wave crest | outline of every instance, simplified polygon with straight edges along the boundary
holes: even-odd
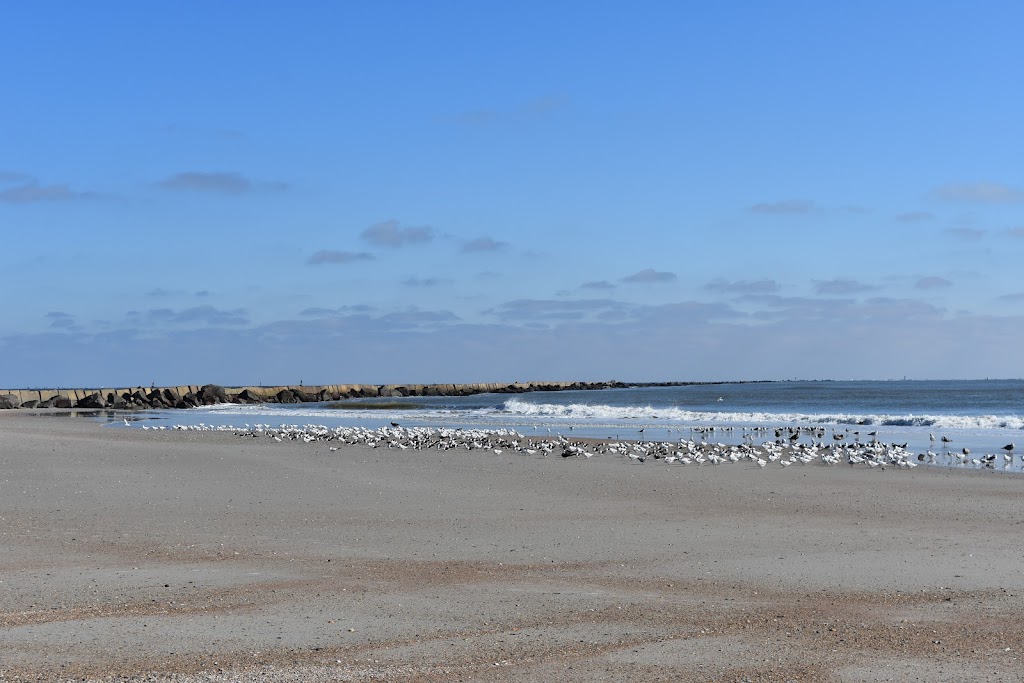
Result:
[[[836,414],[690,411],[671,407],[612,406],[608,405],[532,403],[512,398],[502,405],[501,410],[507,414],[526,417],[586,421],[662,421],[699,424],[708,423],[751,424],[829,424],[948,428],[954,429],[1024,429],[1024,417],[1012,415],[932,415]]]

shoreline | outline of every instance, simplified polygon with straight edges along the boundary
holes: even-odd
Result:
[[[218,432],[106,429],[94,422],[10,412],[0,427],[0,652],[0,681],[51,679],[213,681],[359,680],[608,681],[636,680],[743,681],[1019,680],[1016,636],[1024,624],[1019,575],[1019,528],[1006,519],[1006,505],[1019,496],[1019,478],[923,468],[880,477],[874,470],[809,466],[799,470],[750,467],[624,467],[610,458],[510,457],[475,451],[415,451],[245,438]]]

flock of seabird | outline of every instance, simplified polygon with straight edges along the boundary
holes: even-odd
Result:
[[[709,441],[708,436],[714,435],[715,427],[693,427],[689,438],[681,438],[677,441],[658,441],[609,439],[571,440],[564,436],[528,437],[509,429],[487,429],[403,427],[397,423],[376,429],[361,427],[340,427],[256,424],[243,427],[200,425],[173,425],[169,429],[193,431],[226,431],[242,437],[327,444],[331,452],[345,446],[361,445],[376,449],[489,451],[497,455],[506,453],[588,459],[595,456],[618,456],[630,463],[659,462],[668,465],[714,465],[746,463],[757,467],[820,464],[833,466],[843,464],[853,467],[911,469],[920,464],[958,464],[978,467],[1012,469],[1014,456],[1012,443],[1002,447],[1003,453],[969,458],[970,450],[965,448],[959,453],[936,452],[914,453],[904,444],[879,442],[875,432],[868,433],[872,441],[860,442],[858,433],[853,433],[853,442],[848,441],[846,432],[836,430],[826,444],[824,429],[788,427],[774,429],[775,439],[767,438],[772,430],[760,427],[742,431],[743,443],[731,445]],[[169,427],[143,425],[142,429],[165,429]],[[733,431],[730,426],[718,430]]]

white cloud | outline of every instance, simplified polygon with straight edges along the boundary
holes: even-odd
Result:
[[[984,203],[1014,203],[1024,201],[1024,191],[999,183],[982,182],[980,183],[948,184],[937,188],[935,192],[938,197],[944,200]]]
[[[204,172],[188,171],[172,175],[157,183],[158,187],[169,190],[228,195],[242,195],[255,192],[272,191],[282,191],[288,189],[288,184],[281,182],[260,182],[254,181],[237,172]]]
[[[509,246],[507,242],[499,241],[485,236],[468,241],[463,245],[461,250],[465,253],[499,251],[504,249]]]
[[[54,202],[90,198],[96,196],[92,193],[73,191],[67,184],[47,185],[38,185],[34,181],[26,184],[18,185],[0,191],[0,201],[13,204],[25,204],[43,202]]]
[[[926,276],[917,280],[914,287],[918,289],[934,289],[950,287],[953,283],[947,279],[937,276]]]
[[[775,202],[753,204],[747,209],[751,212],[761,214],[806,214],[812,212],[815,208],[813,203],[806,200],[795,199]]]
[[[364,240],[376,246],[397,247],[413,244],[432,242],[434,236],[434,229],[428,226],[414,227],[401,227],[398,221],[393,219],[372,225],[362,232],[360,236]]]
[[[676,281],[677,277],[675,273],[662,271],[658,271],[648,268],[620,279],[621,282],[630,283],[664,283]]]
[[[447,278],[427,277],[428,278],[410,277],[402,281],[403,286],[413,287],[428,288],[449,284],[453,281]]]
[[[705,290],[715,292],[737,294],[764,294],[777,292],[780,288],[779,283],[773,280],[767,279],[763,279],[751,281],[744,280],[736,281],[729,281],[722,279],[717,279],[704,285]]]
[[[374,256],[371,254],[363,252],[358,252],[331,250],[320,250],[311,255],[307,261],[308,265],[320,265],[327,264],[342,265],[360,261],[373,260]]]
[[[826,281],[814,281],[814,290],[817,294],[830,295],[837,295],[844,296],[877,289],[877,287],[863,283],[850,279],[844,279],[840,278]]]
[[[964,227],[947,228],[944,232],[951,237],[962,240],[975,242],[983,239],[987,233],[985,230],[976,228]]]

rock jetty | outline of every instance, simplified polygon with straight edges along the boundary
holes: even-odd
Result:
[[[373,385],[359,384],[310,386],[228,387],[212,384],[200,386],[62,389],[0,390],[0,409],[36,409],[40,408],[79,409],[182,409],[226,403],[243,404],[325,402],[357,398],[426,396],[464,396],[482,393],[523,393],[540,391],[593,390],[634,386],[615,381],[603,382],[523,382],[509,383]]]

